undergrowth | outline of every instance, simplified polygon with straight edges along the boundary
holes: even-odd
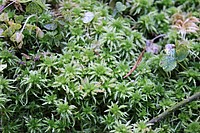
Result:
[[[200,81],[199,63],[200,41],[199,23],[200,13],[200,2],[197,0],[127,0],[116,1],[78,0],[61,1],[55,0],[19,0],[15,1],[11,0],[0,0],[1,5],[0,8],[0,131],[4,133],[29,132],[33,133],[46,132],[64,133],[69,132],[76,132],[95,133],[102,132],[125,133],[146,133],[167,133],[171,132],[178,133],[200,133],[200,101],[194,101],[178,109],[159,122],[154,125],[147,125],[148,121],[177,103],[200,91],[199,83]],[[137,68],[128,76],[124,78],[134,64],[143,49],[146,51],[140,61],[138,60]],[[163,33],[163,37],[159,38],[152,42],[150,40]]]

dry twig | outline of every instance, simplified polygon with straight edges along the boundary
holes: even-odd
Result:
[[[152,46],[154,41],[159,38],[162,37],[166,36],[164,35],[166,34],[161,34],[159,35],[154,38],[150,40],[147,40],[146,43],[146,47],[143,48],[143,50],[139,56],[135,64],[129,72],[129,73],[124,76],[124,78],[128,77],[129,75],[133,73],[133,72],[137,67],[141,61],[144,54],[147,49],[147,48]]]
[[[165,111],[157,116],[153,118],[149,121],[146,123],[149,125],[153,125],[161,120],[169,114],[180,108],[180,107],[185,105],[199,98],[200,98],[200,92],[199,92],[195,94],[190,97],[189,97],[186,99],[178,103],[174,106],[169,108]]]

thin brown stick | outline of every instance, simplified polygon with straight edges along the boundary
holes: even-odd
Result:
[[[138,59],[135,64],[129,72],[129,73],[124,76],[124,78],[128,77],[129,75],[133,73],[133,72],[137,67],[141,61],[144,54],[146,50],[146,47],[148,47],[153,44],[153,42],[157,39],[161,37],[164,37],[165,35],[166,34],[161,34],[159,35],[154,38],[150,40],[147,40],[146,42],[146,46],[143,50],[141,54],[139,55]]]
[[[14,3],[16,2],[14,1],[8,4],[8,5],[4,7],[4,5],[2,5],[0,9],[0,13],[8,7]]]
[[[146,49],[146,47],[145,47],[139,56],[135,64],[129,72],[129,73],[124,76],[124,78],[128,77],[131,73],[132,75],[132,73],[137,67],[141,61]]]
[[[200,92],[197,93],[186,99],[176,104],[176,105],[169,108],[165,111],[157,116],[153,118],[149,121],[146,123],[149,125],[153,125],[161,120],[169,114],[173,112],[179,108],[180,107],[186,105],[186,104],[191,102],[199,98],[200,98]]]
[[[165,36],[165,34],[161,34],[155,37],[151,40],[153,42],[157,39]]]
[[[4,7],[4,5],[0,5],[0,13],[3,11]]]

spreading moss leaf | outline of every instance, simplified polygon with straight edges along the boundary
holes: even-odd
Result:
[[[10,27],[11,28],[16,31],[17,30],[18,30],[22,27],[21,24],[15,23],[11,21],[7,22],[9,23]]]
[[[117,2],[116,4],[116,8],[118,12],[122,12],[126,10],[126,6],[120,2]]]
[[[7,69],[7,64],[0,64],[0,72],[2,72],[6,67]]]
[[[12,35],[10,39],[11,39],[11,41],[15,42],[19,44],[19,43],[23,42],[24,35],[20,32],[16,32],[16,33]]]
[[[9,28],[6,29],[2,34],[2,36],[7,37],[8,37],[12,36],[15,31],[14,29],[13,31],[13,29],[9,27]]]
[[[26,8],[26,12],[32,14],[39,14],[43,12],[43,9],[40,7],[41,6],[36,3],[32,2],[31,3],[30,2]]]
[[[168,71],[172,71],[177,65],[177,63],[175,57],[167,55],[165,55],[161,58],[160,63],[160,65],[163,69],[164,70],[168,72]]]
[[[9,21],[8,13],[1,13],[0,16],[0,22],[5,22]]]
[[[176,46],[176,55],[177,61],[181,62],[182,61],[186,58],[189,53],[189,49],[186,45],[182,44],[180,44]]]
[[[93,15],[95,14],[91,12],[87,12],[84,14],[84,18],[82,18],[82,19],[84,23],[88,23],[92,21],[95,15]]]
[[[42,9],[46,9],[48,7],[46,7],[44,2],[42,1],[44,0],[33,0],[33,2],[39,5]]]
[[[48,30],[55,30],[57,28],[57,24],[55,23],[51,23],[44,25],[44,28]]]
[[[36,29],[36,37],[43,38],[44,37],[44,33],[38,26]]]

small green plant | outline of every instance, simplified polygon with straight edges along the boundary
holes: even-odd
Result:
[[[200,132],[200,126],[199,128],[200,123],[198,122],[194,122],[190,123],[186,129],[184,131],[187,133],[191,133],[194,132],[192,133],[197,132],[195,133],[199,132]]]
[[[198,132],[199,118],[199,101],[194,101],[200,97],[199,80],[200,80],[199,65],[199,15],[200,4],[198,0],[179,0],[175,1],[163,0],[158,1],[150,0],[133,0],[125,1],[105,0],[101,1],[95,0],[75,0],[67,1],[49,0],[45,1],[41,0],[0,0],[0,132],[6,133],[19,132],[29,132],[34,133],[53,132],[60,133],[71,132],[76,133],[80,132],[93,133],[105,132],[122,133],[139,133]],[[136,62],[130,72],[129,67],[133,65]]]
[[[186,18],[182,15],[180,14],[177,14],[173,15],[173,21],[174,25],[172,27],[176,29],[181,36],[181,40],[176,42],[174,46],[174,44],[167,44],[165,47],[165,49],[166,55],[163,56],[160,62],[160,66],[166,71],[172,71],[177,65],[177,61],[178,63],[182,61],[188,56],[190,49],[190,43],[187,39],[186,41],[186,34],[191,33],[196,33],[199,29],[199,27],[195,24],[200,22],[198,19],[198,18],[190,16],[191,17]]]

